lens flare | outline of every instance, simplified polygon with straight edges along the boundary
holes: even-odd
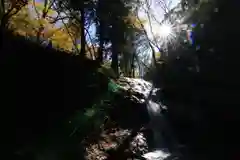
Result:
[[[161,47],[162,48],[166,48],[168,44],[170,44],[175,45],[176,37],[176,27],[174,27],[174,25],[167,21],[163,23],[159,26],[158,31],[157,37],[158,43]]]
[[[164,25],[160,26],[160,36],[164,38],[164,37],[168,37],[171,33],[172,35],[172,29],[171,25],[166,24],[162,24]]]

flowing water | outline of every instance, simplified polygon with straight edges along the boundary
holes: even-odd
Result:
[[[166,114],[167,108],[162,104],[161,103],[161,98],[158,93],[162,91],[159,89],[154,88],[152,84],[143,80],[137,79],[139,80],[131,79],[131,81],[134,85],[131,86],[133,90],[134,90],[143,94],[146,100],[147,108],[150,119],[150,121],[148,125],[148,128],[152,130],[153,134],[153,146],[152,151],[142,156],[145,158],[151,160],[172,160],[179,159],[180,155],[180,154],[177,148],[179,147],[178,143],[176,139],[172,128],[167,118]]]
[[[147,103],[148,115],[149,113],[150,119],[149,128],[152,130],[153,134],[153,144],[154,144],[153,148],[153,152],[148,153],[143,156],[147,159],[154,160],[154,159],[161,160],[168,159],[172,156],[173,152],[176,153],[175,147],[177,144],[172,128],[168,121],[165,114],[162,112],[163,108],[159,102],[155,102],[151,100],[151,96],[150,94],[150,99]]]

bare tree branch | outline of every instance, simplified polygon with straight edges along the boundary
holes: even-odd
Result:
[[[156,68],[156,63],[155,52],[154,47],[152,45],[151,40],[150,40],[146,31],[143,24],[142,24],[140,19],[137,13],[136,16],[138,20],[140,23],[142,30],[147,38],[148,40],[149,45],[152,51],[153,61],[154,61],[154,65]],[[138,14],[138,9],[137,12]]]
[[[59,18],[59,14],[56,18],[50,17],[49,18],[55,19],[52,21],[48,23],[52,24],[57,23],[55,22],[62,20],[70,19],[74,18],[70,16],[60,17]]]
[[[51,9],[55,2],[55,0],[52,0],[49,6],[48,7],[46,12],[48,13],[50,9]]]
[[[35,0],[33,0],[33,3],[34,9],[37,15],[38,19],[39,21],[40,19],[40,14],[37,9],[36,6],[36,4]]]
[[[5,14],[5,7],[4,7],[3,16],[1,18],[1,24],[0,24],[3,28],[7,27],[9,19],[13,16],[17,14],[22,8],[23,7],[27,5],[27,1],[20,1],[15,3],[18,3],[18,5],[15,5],[9,8],[7,12]],[[1,3],[3,3],[3,6],[5,5],[4,0],[2,0]],[[15,8],[16,9],[15,12],[12,13],[12,12]]]
[[[70,36],[72,42],[75,47],[75,49],[77,52],[78,54],[79,52],[79,48],[78,50],[76,42],[75,40],[72,36],[68,28],[68,27],[64,21],[64,20],[68,18],[70,19],[75,17],[71,16],[70,16],[66,13],[67,12],[62,9],[64,8],[61,8],[61,10],[58,8],[57,7],[55,3],[54,4],[55,0],[52,4],[52,6],[56,11],[58,14],[55,20],[54,21],[55,23],[60,20],[61,20],[64,26],[67,31],[69,36]],[[62,12],[66,15],[67,15],[69,16],[64,17],[60,16],[60,13]],[[67,8],[68,10],[67,6],[64,6],[66,10]]]

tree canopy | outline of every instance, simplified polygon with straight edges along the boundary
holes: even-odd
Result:
[[[143,73],[147,71],[149,64],[156,61],[156,55],[158,60],[162,52],[159,47],[155,38],[150,38],[146,29],[146,24],[150,22],[153,16],[150,10],[148,12],[145,7],[144,12],[151,17],[143,17],[139,16],[140,10],[143,10],[144,6],[149,7],[148,1],[138,0],[124,1],[126,0],[108,1],[100,0],[96,1],[92,0],[82,0],[78,1],[72,0],[67,0],[23,1],[10,1],[6,0],[1,2],[2,14],[1,26],[14,30],[18,34],[29,37],[37,42],[42,44],[51,43],[53,47],[67,51],[71,54],[86,56],[92,59],[98,60],[100,63],[111,62],[111,67],[117,75],[121,75],[133,77],[141,77]]]

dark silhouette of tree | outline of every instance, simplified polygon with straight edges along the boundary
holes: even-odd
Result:
[[[163,90],[162,99],[169,107],[171,118],[174,123],[177,130],[182,132],[181,137],[186,142],[193,145],[198,148],[202,148],[206,147],[213,153],[210,153],[204,150],[209,157],[213,156],[214,158],[219,157],[218,152],[227,144],[240,142],[234,128],[229,125],[237,125],[239,111],[237,107],[239,103],[237,94],[239,91],[239,78],[235,76],[238,71],[239,48],[238,41],[234,40],[239,34],[239,31],[235,25],[231,25],[237,18],[239,14],[238,1],[205,1],[192,5],[196,8],[189,8],[190,15],[186,21],[188,24],[196,24],[193,30],[194,36],[194,43],[191,45],[183,44],[174,51],[169,52],[170,56],[164,66],[160,65],[155,81]],[[225,159],[228,159],[236,153],[232,144],[229,148],[225,150]],[[228,139],[221,143],[220,140],[227,135]],[[190,134],[186,134],[186,130],[190,130]],[[215,146],[216,142],[219,146]]]
[[[1,9],[0,18],[1,19],[0,24],[2,29],[6,29],[7,26],[10,18],[14,15],[18,13],[25,5],[27,5],[28,2],[24,0],[19,1],[15,0],[5,1],[6,0],[1,0],[0,5]],[[6,7],[7,5],[7,9]]]

